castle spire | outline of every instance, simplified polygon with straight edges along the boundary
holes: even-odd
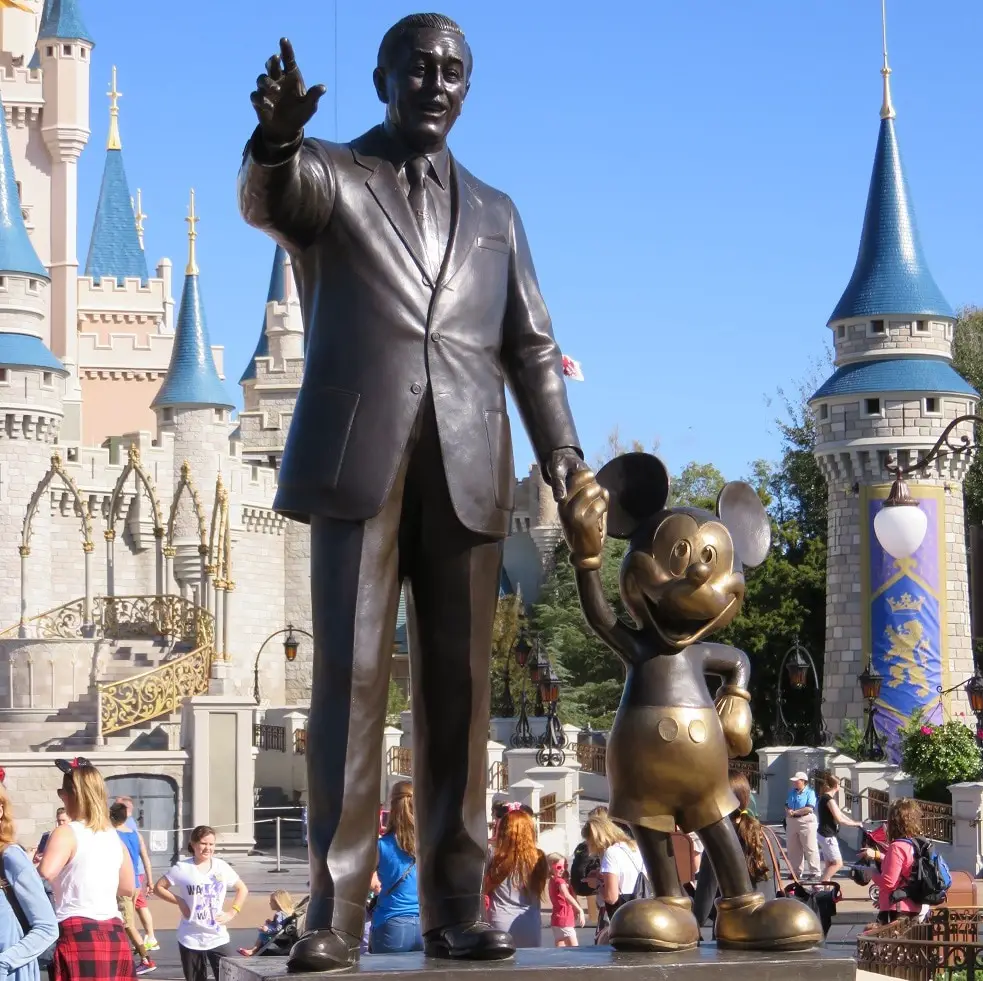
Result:
[[[922,249],[910,192],[905,176],[894,126],[895,112],[891,97],[886,35],[886,0],[882,0],[883,101],[880,113],[880,128],[869,188],[861,240],[853,274],[829,322],[855,318],[879,317],[896,314],[954,317],[952,310],[932,277]]]
[[[148,217],[142,210],[142,192],[139,187],[136,192],[136,197],[135,204],[131,197],[131,205],[134,211],[135,222],[139,243],[142,250],[144,247],[144,219]]]
[[[107,95],[110,99],[110,121],[107,145],[107,150],[122,150],[118,121],[119,113],[118,101],[122,94],[117,88],[117,69],[115,64],[112,68],[112,83]]]
[[[198,275],[199,271],[196,258],[196,241],[197,235],[196,226],[199,220],[195,211],[195,193],[193,187],[190,192],[190,196],[189,213],[185,220],[188,224],[189,228],[188,234],[189,242],[189,255],[188,264],[186,268],[186,275],[190,276],[194,276]]]
[[[886,0],[882,0],[882,24],[883,62],[881,72],[883,79],[883,97],[880,119],[895,119],[895,111],[891,100],[890,83],[891,70],[888,63],[888,56],[886,22]]]
[[[45,0],[39,31],[38,39],[79,40],[94,43],[79,13],[77,0]]]
[[[199,272],[195,256],[196,225],[199,220],[194,209],[194,194],[192,190],[189,216],[185,219],[189,224],[189,262],[185,278],[169,367],[164,382],[151,405],[154,409],[166,407],[195,408],[209,407],[230,409],[234,407],[218,374],[211,347],[201,292]]]
[[[285,270],[286,254],[282,246],[276,245],[266,302],[267,306],[271,302],[283,302],[285,294]],[[256,359],[270,356],[269,339],[266,328],[266,304],[264,310],[258,342],[254,351],[240,380],[240,384],[256,379]]]
[[[3,104],[0,99],[0,273],[17,273],[46,280],[50,278],[29,237],[22,215],[21,204],[14,171]]]

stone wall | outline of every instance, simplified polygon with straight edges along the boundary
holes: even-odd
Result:
[[[284,616],[287,622],[310,633],[312,629],[310,563],[310,527],[292,520],[287,522],[284,532],[284,559],[285,567],[283,583]],[[309,706],[312,678],[313,654],[313,643],[309,638],[301,636],[297,659],[285,667],[285,701],[287,705]]]
[[[972,412],[975,403],[965,397],[936,395],[937,416],[925,415],[925,399],[919,398],[873,394],[873,397],[879,397],[881,416],[865,415],[864,399],[855,396],[832,400],[820,400],[812,406],[817,425],[817,441],[819,445],[854,440],[876,438],[910,438],[925,437],[926,450],[934,443],[947,423],[958,417]],[[960,435],[972,433],[972,424],[958,426],[952,442],[957,442]]]
[[[874,334],[869,328],[870,321],[847,324],[836,324],[832,326],[836,361],[837,365],[869,356],[898,356],[909,353],[933,353],[951,357],[952,339],[952,325],[949,321],[907,318],[883,318],[884,334]]]

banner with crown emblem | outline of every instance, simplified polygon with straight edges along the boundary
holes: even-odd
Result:
[[[870,652],[874,670],[882,676],[881,694],[876,704],[875,723],[892,762],[900,762],[899,729],[919,709],[926,721],[942,722],[942,706],[938,693],[944,686],[945,642],[945,570],[944,505],[941,488],[913,486],[909,490],[928,517],[926,539],[912,557],[897,560],[882,549],[873,530],[874,518],[882,507],[889,488],[870,488],[865,502],[866,604],[867,609],[865,650]]]

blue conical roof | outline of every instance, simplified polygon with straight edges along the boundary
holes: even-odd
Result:
[[[856,317],[867,318],[890,314],[904,314],[952,317],[953,313],[930,273],[922,250],[909,189],[903,169],[892,115],[881,121],[858,256],[852,277],[831,317],[830,322]]]
[[[79,0],[45,0],[38,37],[39,39],[75,39],[94,44],[93,39],[86,28],[79,11]]]
[[[285,284],[284,280],[286,255],[285,250],[278,244],[276,247],[266,303],[283,301],[285,292]],[[240,379],[240,385],[256,378],[256,358],[269,357],[269,344],[266,329],[266,316],[264,307],[264,313],[257,345]]]
[[[234,404],[230,399],[218,375],[213,358],[201,294],[198,273],[189,273],[185,278],[170,364],[166,378],[150,407],[155,408],[169,406],[233,408]]]
[[[0,100],[0,175],[0,273],[19,273],[49,280],[49,276],[32,244],[23,220],[19,193],[17,188],[2,100]]]
[[[104,278],[114,278],[122,286],[126,277],[138,277],[144,285],[150,279],[145,254],[139,240],[136,221],[122,158],[122,150],[108,149],[84,275],[90,276],[97,282]]]

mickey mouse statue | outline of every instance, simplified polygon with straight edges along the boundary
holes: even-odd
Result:
[[[628,453],[611,460],[598,472],[596,484],[589,470],[572,474],[560,514],[576,577],[581,606],[589,626],[625,663],[627,673],[622,699],[606,746],[611,816],[632,826],[656,898],[635,899],[618,909],[611,921],[610,942],[617,950],[678,951],[697,946],[700,930],[677,874],[670,838],[676,827],[699,834],[719,882],[721,897],[717,900],[716,937],[719,946],[735,949],[789,951],[810,948],[822,940],[821,922],[807,906],[793,899],[767,900],[754,890],[730,814],[740,806],[728,783],[728,759],[747,755],[752,747],[748,657],[742,651],[704,639],[731,622],[741,609],[745,590],[743,567],[760,565],[770,546],[770,522],[755,490],[744,482],[728,482],[719,494],[715,514],[692,507],[668,507],[669,475],[661,460],[646,453]],[[605,534],[630,541],[620,572],[621,597],[635,624],[629,625],[617,617],[605,598],[599,573]],[[712,701],[704,674],[720,675],[725,681]]]

